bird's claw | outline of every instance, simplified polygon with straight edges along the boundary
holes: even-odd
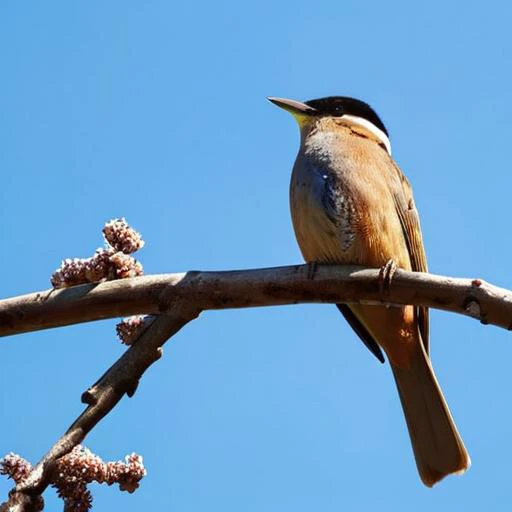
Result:
[[[397,269],[397,266],[393,259],[389,259],[384,266],[380,268],[379,275],[379,291],[382,299],[389,297],[390,293],[390,288],[393,277]]]

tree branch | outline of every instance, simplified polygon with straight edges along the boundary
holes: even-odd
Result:
[[[94,385],[82,395],[82,401],[88,405],[84,412],[77,418],[62,437],[58,440],[33,469],[28,478],[11,491],[8,501],[0,506],[0,512],[29,512],[41,509],[33,508],[41,502],[41,494],[50,483],[55,464],[59,458],[65,455],[84,440],[86,436],[98,422],[112,410],[125,394],[132,396],[138,384],[138,380],[149,367],[161,357],[163,344],[198,314],[191,308],[183,308],[177,302],[172,311],[156,318],[134,343]]]
[[[510,330],[512,319],[512,292],[493,286],[478,279],[471,280],[397,270],[387,294],[383,297],[379,285],[379,270],[360,267],[320,265],[312,279],[308,278],[308,265],[293,266],[263,269],[217,272],[202,272],[194,271],[181,274],[154,275],[33,293],[0,301],[0,336],[4,336],[91,321],[145,313],[158,315],[170,310],[176,301],[198,310],[222,309],[308,303],[357,303],[401,305],[405,304],[422,305],[470,316]]]
[[[101,378],[81,396],[86,408],[36,466],[28,478],[11,491],[8,501],[0,505],[0,511],[23,512],[41,510],[42,502],[41,494],[49,484],[56,461],[78,445],[101,419],[112,410],[125,394],[132,396],[142,375],[161,355],[161,348],[164,343],[203,310],[309,303],[353,303],[401,305],[406,304],[421,305],[467,315],[510,330],[512,322],[512,292],[493,286],[478,279],[470,280],[397,270],[389,287],[383,292],[379,270],[350,266],[319,266],[312,277],[308,264],[277,268],[219,272],[194,272],[149,276],[33,293],[0,301],[0,337],[9,335],[96,320],[142,313],[158,315],[137,340]]]

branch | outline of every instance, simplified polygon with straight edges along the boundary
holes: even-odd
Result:
[[[23,512],[41,510],[41,495],[50,482],[57,460],[78,445],[102,418],[112,410],[125,394],[132,396],[143,373],[161,356],[163,344],[203,310],[265,306],[304,303],[353,303],[402,305],[406,304],[421,305],[454,312],[477,318],[482,322],[510,329],[512,317],[512,292],[488,284],[478,279],[470,280],[397,270],[384,294],[379,270],[349,266],[319,266],[311,277],[311,266],[301,265],[280,268],[219,272],[190,272],[182,274],[155,275],[34,293],[0,301],[0,337],[9,335],[96,320],[142,313],[159,315],[119,359],[81,398],[87,407],[35,467],[31,474],[10,493],[9,500],[0,506],[0,511]]]
[[[4,336],[91,321],[137,314],[161,314],[170,310],[176,301],[198,310],[241,308],[306,303],[357,303],[402,305],[407,304],[420,305],[466,315],[510,330],[512,321],[512,292],[475,279],[471,280],[397,270],[387,293],[383,296],[379,284],[379,270],[350,266],[319,266],[312,279],[308,277],[309,265],[249,270],[217,272],[203,272],[195,271],[179,274],[154,275],[33,293],[0,301],[0,336]]]
[[[0,506],[0,512],[34,512],[43,508],[35,508],[42,503],[41,494],[50,483],[57,460],[68,453],[81,442],[97,423],[112,410],[125,394],[132,396],[143,373],[156,361],[161,357],[163,344],[187,323],[198,315],[194,311],[176,304],[172,312],[157,317],[138,339],[96,383],[83,394],[82,401],[88,405],[84,412],[76,419],[66,432],[52,447],[31,472],[28,478],[21,483],[10,493],[8,501]]]

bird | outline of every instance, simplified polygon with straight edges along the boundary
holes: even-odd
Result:
[[[409,182],[392,157],[389,133],[374,109],[363,101],[347,96],[331,96],[303,102],[268,96],[269,101],[293,115],[300,128],[300,146],[293,168],[290,186],[290,207],[295,236],[305,261],[311,264],[343,264],[362,265],[389,271],[383,275],[390,278],[395,267],[410,271],[427,272],[427,264],[418,214]],[[381,362],[385,361],[383,352],[387,355],[397,387],[407,426],[419,475],[424,485],[431,487],[449,474],[461,474],[469,468],[471,461],[434,373],[429,353],[429,317],[427,308],[413,306],[389,307],[385,305],[337,304],[338,308],[354,331]]]

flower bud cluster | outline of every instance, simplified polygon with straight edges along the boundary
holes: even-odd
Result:
[[[139,233],[129,226],[125,218],[111,220],[106,223],[103,232],[107,244],[105,248],[99,248],[91,258],[81,258],[65,259],[51,277],[51,283],[54,288],[61,288],[90,283],[96,283],[108,280],[121,279],[143,275],[143,267],[131,254],[144,246],[144,242]]]

